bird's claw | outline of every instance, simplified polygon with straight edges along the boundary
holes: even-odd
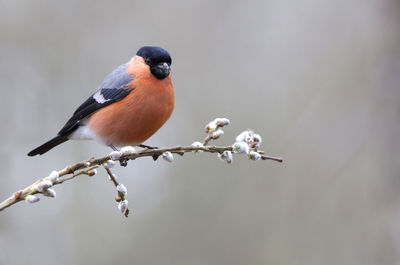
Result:
[[[155,161],[159,158],[160,154],[154,153],[152,156],[153,160]]]
[[[126,167],[128,164],[128,160],[130,159],[126,158],[123,158],[119,160],[120,162],[120,166]]]

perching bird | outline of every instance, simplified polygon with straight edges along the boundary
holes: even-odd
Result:
[[[70,139],[76,140],[87,139],[97,140],[111,147],[116,150],[115,146],[134,145],[140,145],[151,136],[169,119],[174,107],[174,91],[170,75],[171,57],[167,51],[159,47],[146,46],[139,49],[136,54],[131,60],[115,69],[101,84],[94,94],[81,105],[54,138],[28,153],[29,156],[41,155],[58,145]]]

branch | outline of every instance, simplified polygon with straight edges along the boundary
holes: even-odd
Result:
[[[236,141],[233,145],[227,146],[217,146],[211,145],[205,146],[209,141],[218,139],[223,134],[222,127],[229,124],[229,120],[222,118],[209,123],[206,127],[207,136],[204,141],[204,145],[199,142],[195,142],[190,146],[181,146],[161,148],[146,148],[141,150],[137,150],[130,146],[121,148],[121,151],[113,151],[108,155],[98,158],[93,158],[70,165],[58,171],[53,171],[49,176],[39,179],[30,185],[18,191],[14,192],[11,196],[0,203],[0,211],[1,211],[23,200],[33,204],[41,199],[35,195],[39,193],[49,197],[56,197],[56,192],[50,187],[72,180],[76,177],[82,175],[94,176],[97,173],[96,168],[103,166],[117,190],[118,193],[115,201],[119,202],[118,207],[123,214],[128,217],[129,211],[127,206],[128,202],[126,199],[127,189],[120,183],[116,179],[115,175],[111,172],[110,168],[119,161],[121,165],[126,165],[127,160],[134,160],[139,158],[152,156],[155,161],[161,155],[165,161],[173,162],[173,154],[177,154],[182,156],[186,153],[197,153],[201,152],[210,153],[217,153],[219,158],[227,163],[231,163],[233,158],[231,153],[238,154],[246,154],[252,160],[270,160],[279,162],[283,162],[283,158],[269,156],[259,149],[261,142],[261,137],[249,130],[243,132],[236,137]]]

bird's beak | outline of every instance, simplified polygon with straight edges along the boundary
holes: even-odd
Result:
[[[170,72],[171,69],[169,64],[165,62],[161,62],[163,63],[159,63],[150,67],[151,71],[151,72],[157,79],[161,80],[169,76]]]
[[[168,76],[170,72],[170,68],[171,69],[169,65],[165,62],[161,63],[160,63],[156,65],[156,71],[161,73],[161,75],[166,76]]]

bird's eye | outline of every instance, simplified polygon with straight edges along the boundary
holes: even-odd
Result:
[[[150,65],[150,59],[148,58],[146,59],[145,60],[146,64]]]

